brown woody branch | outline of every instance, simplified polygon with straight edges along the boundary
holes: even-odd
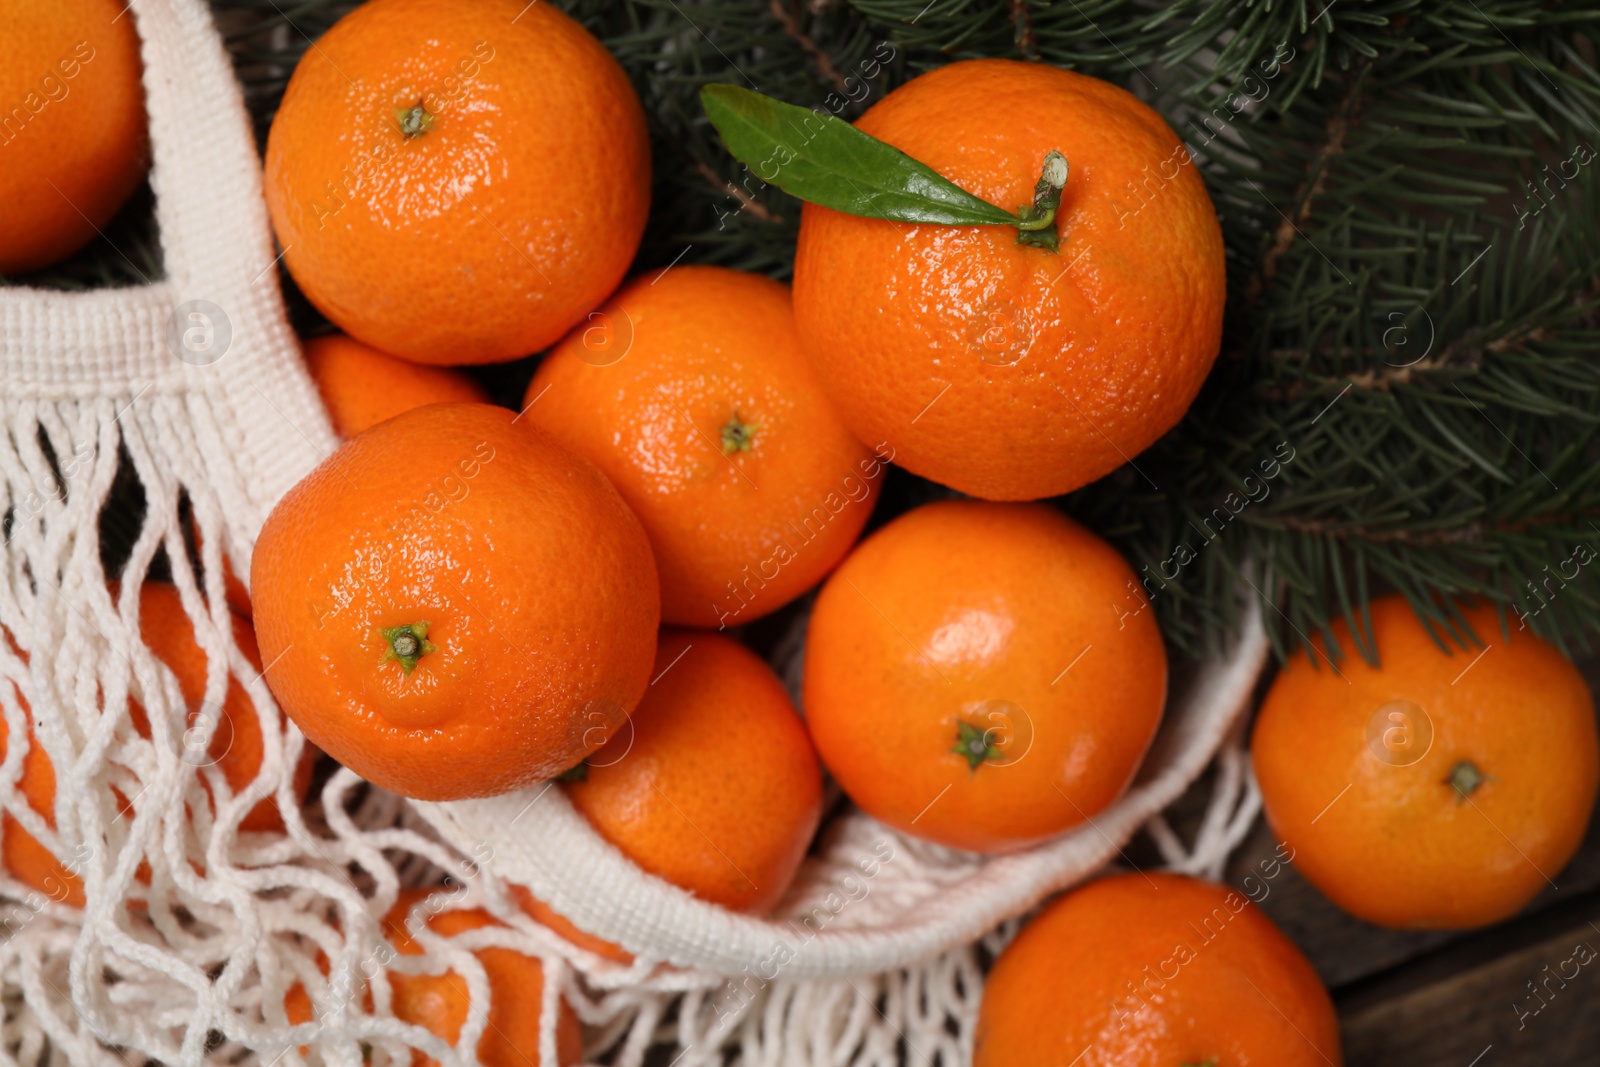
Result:
[[[770,0],[769,9],[791,39],[797,44],[816,68],[823,80],[841,92],[846,92],[845,79],[834,65],[831,59],[812,37],[801,28],[798,6],[792,6],[784,0]]]
[[[714,187],[736,198],[741,203],[741,209],[764,221],[773,222],[782,222],[783,218],[767,208],[736,183],[727,180],[706,162],[697,159],[695,166],[696,172]]]
[[[1331,112],[1326,122],[1323,142],[1308,160],[1306,175],[1297,188],[1294,199],[1297,206],[1292,215],[1286,214],[1273,233],[1273,241],[1264,256],[1259,272],[1251,278],[1245,295],[1251,303],[1258,299],[1266,286],[1276,275],[1279,260],[1285,255],[1302,229],[1311,218],[1314,202],[1324,192],[1334,159],[1343,153],[1349,131],[1355,120],[1369,62],[1364,62],[1354,70],[1349,90],[1340,105]]]

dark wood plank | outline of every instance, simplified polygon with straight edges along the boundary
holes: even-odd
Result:
[[[1497,954],[1494,946],[1471,946],[1426,962],[1415,976],[1397,973],[1350,1004],[1340,1004],[1346,1063],[1367,1067],[1414,1067],[1419,1064],[1488,1067],[1590,1067],[1600,1064],[1600,893],[1579,900],[1577,912],[1562,907],[1563,928],[1537,941]],[[1475,964],[1459,961],[1459,956],[1484,954],[1489,957]],[[1410,984],[1409,978],[1424,979],[1423,970],[1433,972],[1433,979]]]

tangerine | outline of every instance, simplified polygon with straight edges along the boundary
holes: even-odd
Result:
[[[821,770],[805,730],[780,681],[769,666],[742,645],[716,633],[663,631],[650,687],[629,721],[589,761],[581,779],[566,783],[567,796],[600,834],[644,869],[702,898],[735,910],[764,913],[778,902],[794,877],[821,817]]]
[[[831,409],[800,349],[787,288],[769,279],[723,268],[688,266],[632,281],[544,360],[527,390],[525,417],[601,468],[639,516],[651,540],[662,579],[662,615],[668,623],[721,628],[764,616],[808,590],[849,551],[876,502],[871,493],[884,464],[852,436]]]
[[[486,1067],[527,1067],[538,1064],[543,975],[541,961],[508,948],[490,947],[475,952],[489,982],[490,1004],[485,1027],[476,1049],[476,1061]],[[389,971],[394,1016],[404,1022],[419,1025],[454,1045],[472,1008],[467,980],[452,970],[439,975],[411,974]],[[415,906],[426,901],[422,916],[428,929],[445,937],[455,937],[467,931],[500,924],[482,909],[443,910],[449,905],[444,895],[424,889],[402,889],[382,923],[386,938],[400,955],[419,955],[424,951],[411,932],[410,917]],[[564,1067],[582,1059],[582,1040],[577,1018],[565,1000],[560,1001],[556,1037],[557,1061]],[[293,1026],[313,1021],[314,1007],[303,983],[296,982],[284,995],[286,1021]],[[438,1062],[419,1050],[414,1050],[410,1067],[438,1067]],[[328,969],[326,956],[319,953],[318,965],[325,975]]]
[[[975,1034],[974,1067],[1114,1067],[1175,1067],[1207,1064],[1226,1067],[1337,1067],[1342,1062],[1338,1020],[1327,991],[1304,956],[1245,896],[1217,885],[1166,872],[1117,874],[1072,891],[1047,906],[1000,955],[986,981]]]
[[[1021,245],[1011,227],[918,225],[853,216],[808,203],[803,208],[794,272],[794,313],[808,354],[844,422],[865,442],[887,441],[905,468],[970,495],[999,500],[1035,499],[1074,490],[1125,463],[1176,424],[1196,395],[1219,350],[1225,287],[1223,244],[1214,208],[1184,146],[1157,113],[1134,96],[1103,81],[1045,64],[988,59],[952,63],[907,82],[865,113],[856,127],[931,167],[967,191],[1005,208],[1030,202],[1047,153],[1064,152],[1071,171],[1056,215],[1060,252]]]
[[[1050,506],[945,500],[907,512],[863,541],[825,583],[811,616],[804,670],[805,719],[823,761],[852,800],[874,817],[902,831],[960,849],[1002,853],[1036,843],[1091,818],[1123,793],[1160,723],[1168,671],[1161,634],[1131,568],[1112,547]]]
[[[476,1050],[477,1061],[487,1067],[525,1067],[539,1063],[539,1029],[542,1000],[543,976],[541,961],[510,949],[494,947],[475,952],[488,977],[490,1004],[486,1026]],[[453,971],[440,975],[414,975],[390,972],[395,1017],[421,1026],[454,1044],[467,1018],[471,1002],[466,980]],[[406,926],[413,907],[430,896],[429,890],[402,890],[384,921],[385,934],[401,955],[420,955],[423,951]],[[428,928],[444,937],[455,937],[466,931],[499,924],[483,909],[438,911],[425,921]],[[556,1039],[558,1064],[575,1064],[582,1058],[581,1035],[576,1016],[563,999],[559,1009]],[[417,1051],[411,1067],[437,1067],[437,1061]]]
[[[1566,865],[1583,841],[1600,781],[1600,747],[1592,696],[1581,674],[1554,646],[1513,624],[1506,634],[1492,605],[1466,606],[1461,614],[1483,645],[1478,650],[1455,638],[1447,651],[1432,637],[1402,596],[1373,599],[1368,610],[1380,667],[1353,657],[1331,670],[1322,638],[1312,639],[1319,664],[1300,656],[1284,666],[1267,695],[1254,730],[1251,754],[1269,825],[1295,852],[1295,863],[1307,879],[1342,909],[1371,923],[1405,928],[1460,928],[1490,924],[1516,913]],[[1349,649],[1353,636],[1343,618],[1331,624],[1338,644]]]
[[[602,958],[626,965],[634,962],[634,957],[620,946],[584,931],[536,898],[527,887],[513,884],[509,886],[512,896],[520,908],[536,921],[572,944]]]
[[[115,0],[57,0],[46,5],[28,0],[0,0],[0,100],[9,110],[0,114],[0,274],[19,274],[45,267],[70,255],[96,236],[140,183],[149,160],[139,39],[125,3]]]
[[[215,709],[203,704],[209,666],[175,586],[147,581],[140,586],[140,638],[175,677],[188,710],[179,731],[185,759],[201,766],[217,765],[232,792],[241,792],[260,775],[265,745],[256,708],[237,679],[229,677],[224,703]],[[20,881],[64,903],[81,908],[85,901],[83,884],[75,864],[62,862],[8,812],[0,822],[0,854],[7,869]],[[30,722],[27,748],[17,786],[31,807],[53,828],[56,780],[52,762],[35,737]],[[242,832],[280,832],[284,825],[275,797],[267,796],[252,807],[238,822]],[[249,622],[233,618],[233,639],[248,661],[259,670],[261,661]],[[302,802],[309,790],[317,752],[307,745],[295,770],[292,789]],[[140,736],[150,737],[148,714],[138,700],[130,700],[130,721]],[[4,758],[7,726],[0,717],[0,758]],[[19,688],[15,690],[24,715],[31,715],[31,707]],[[121,814],[132,814],[132,805],[118,793]],[[190,743],[207,733],[211,740],[201,748]],[[141,865],[140,881],[148,881],[147,869]],[[201,783],[209,794],[211,784],[202,776]]]
[[[586,756],[626,719],[648,685],[659,613],[658,579],[647,539],[638,521],[598,470],[507,410],[481,404],[439,404],[406,411],[347,442],[284,496],[268,517],[255,547],[251,576],[256,625],[272,691],[310,739],[356,773],[405,797],[440,800],[501,794],[564,771]]]
[[[232,792],[242,792],[259,775],[264,757],[264,741],[257,709],[238,679],[229,676],[224,700],[220,706],[205,704],[209,666],[206,655],[196,641],[193,626],[175,586],[147,580],[140,585],[140,638],[174,674],[187,707],[184,729],[179,730],[185,760],[197,766],[217,765]],[[247,832],[282,831],[284,824],[275,797],[269,795],[251,808],[239,822],[239,830]],[[260,672],[262,663],[253,628],[247,620],[231,614],[234,641],[252,667]],[[293,789],[303,801],[309,790],[317,752],[308,744],[294,770]],[[149,736],[147,713],[135,700],[129,713],[140,735]],[[195,746],[209,732],[211,740],[201,748]],[[201,782],[209,793],[210,784],[202,775]]]
[[[641,238],[650,200],[650,154],[643,110],[625,73],[597,39],[553,5],[501,0],[371,0],[340,20],[307,52],[292,75],[268,136],[264,192],[287,268],[311,302],[345,332],[387,353],[426,364],[495,362],[521,357],[555,342],[610,293],[623,277]]]
[[[451,368],[428,366],[392,357],[346,335],[334,334],[312,338],[303,345],[306,366],[321,395],[336,432],[345,440],[380,422],[411,409],[433,403],[456,402],[487,402],[488,398],[481,386],[464,374]]]
[[[61,903],[82,909],[86,901],[82,879],[73,863],[63,862],[7,811],[0,818],[0,857],[7,871],[19,881]],[[35,736],[30,720],[27,732],[27,746],[16,788],[33,811],[42,817],[51,829],[55,828],[56,779],[52,763]],[[5,719],[0,716],[0,759],[5,758],[8,729]],[[12,687],[24,715],[31,719],[31,708],[20,687]]]

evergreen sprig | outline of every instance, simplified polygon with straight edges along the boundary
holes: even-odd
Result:
[[[1353,622],[1358,653],[1371,656],[1361,605],[1379,590],[1398,589],[1446,636],[1456,619],[1454,598],[1483,595],[1504,606],[1509,627],[1525,624],[1571,649],[1590,649],[1600,615],[1600,204],[1600,74],[1596,74],[1599,4],[1515,0],[1182,0],[1175,4],[1088,0],[562,0],[569,10],[604,39],[634,79],[652,123],[657,174],[651,223],[637,266],[712,262],[788,276],[800,204],[746,172],[723,148],[696,100],[706,82],[727,82],[850,119],[915,73],[964,57],[997,56],[1058,64],[1113,81],[1154,104],[1197,155],[1224,227],[1230,292],[1223,355],[1187,419],[1136,461],[1063,503],[1123,547],[1147,582],[1169,640],[1191,653],[1216,645],[1238,618],[1237,582],[1254,585],[1277,647],[1285,654],[1341,615]],[[351,5],[316,0],[215,0],[262,136],[298,55]],[[117,277],[116,253],[103,246],[34,283]]]

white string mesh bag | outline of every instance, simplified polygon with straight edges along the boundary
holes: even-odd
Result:
[[[257,1063],[410,1064],[414,1048],[447,1063],[472,1063],[491,997],[476,950],[499,945],[540,958],[545,968],[541,1062],[553,1063],[557,998],[565,997],[589,1028],[589,1055],[635,1067],[659,1044],[681,1065],[964,1063],[981,990],[981,955],[998,951],[1040,899],[1102,868],[1144,823],[1173,867],[1214,876],[1259,809],[1234,730],[1267,647],[1253,612],[1236,647],[1181,686],[1136,787],[1088,825],[1029,852],[989,860],[908,839],[855,812],[833,822],[773,919],[728,914],[642,872],[597,837],[554,788],[458,804],[412,804],[338,771],[303,813],[293,778],[305,744],[236,642],[224,590],[223,557],[245,576],[254,539],[272,504],[336,445],[284,318],[249,122],[227,56],[202,0],[134,0],[131,11],[141,36],[165,279],[137,288],[72,294],[0,287],[0,486],[8,519],[0,592],[0,704],[8,734],[0,786],[8,833],[32,835],[81,883],[86,905],[74,907],[59,877],[43,891],[0,873],[0,1064]],[[201,710],[223,707],[231,678],[252,702],[264,749],[259,775],[236,795],[212,758],[213,731],[232,725],[187,706],[176,678],[140,639],[140,587],[162,557],[209,667]],[[390,974],[448,972],[467,988],[474,1008],[454,1045],[392,1017]],[[483,907],[503,922],[447,939],[414,922],[421,955],[396,956],[378,926],[402,885],[442,885],[428,907]],[[121,574],[105,574],[97,529],[119,471],[138,480],[146,508]],[[507,880],[528,886],[559,913],[636,955],[631,966],[597,958],[532,921],[512,903]],[[1221,746],[1212,800],[1194,845],[1186,847],[1158,816],[1202,771]],[[30,744],[45,752],[57,778],[53,811],[35,812],[19,788]],[[239,821],[269,795],[283,814],[283,832],[240,833]],[[284,1000],[299,985],[311,1018],[291,1024]],[[183,522],[193,523],[201,566],[192,567]]]

